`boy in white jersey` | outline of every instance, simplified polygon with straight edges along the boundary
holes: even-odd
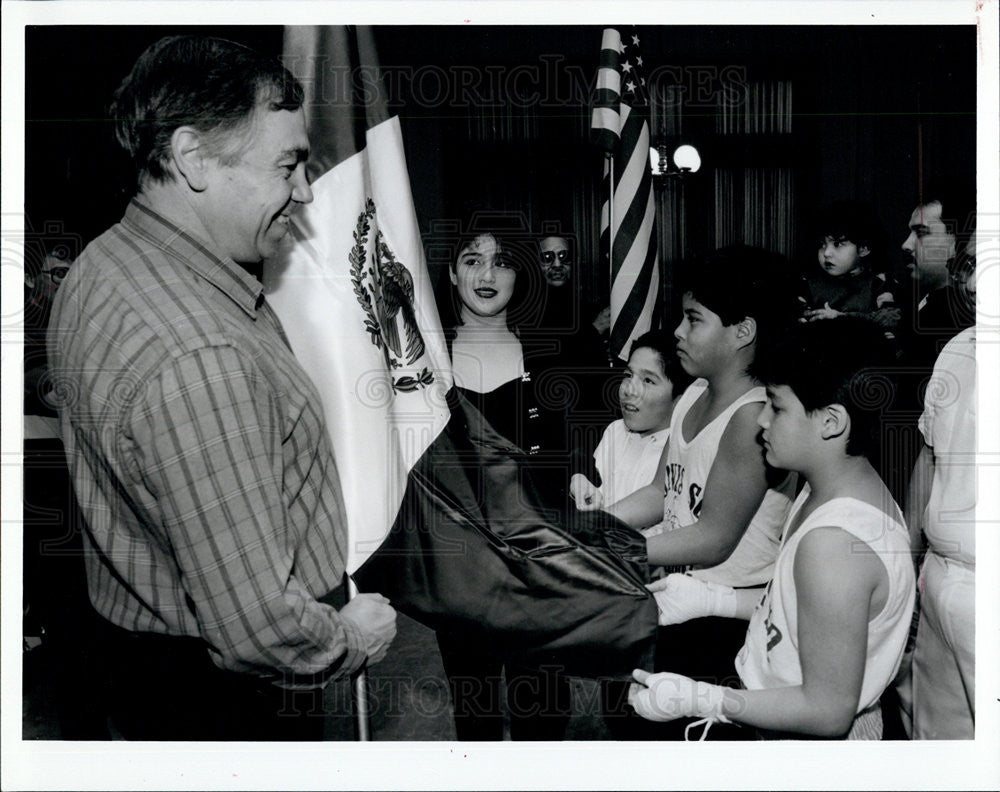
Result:
[[[697,577],[735,587],[762,586],[769,580],[783,522],[791,502],[795,478],[766,468],[757,439],[757,418],[765,401],[764,388],[747,372],[758,350],[795,323],[798,311],[793,280],[782,268],[780,258],[759,249],[732,245],[693,261],[682,274],[683,319],[674,332],[678,359],[685,372],[697,378],[679,400],[672,415],[669,439],[651,484],[606,509],[636,529],[655,526],[646,532],[648,559],[650,566],[694,566]],[[736,679],[732,659],[744,639],[745,625],[723,613],[659,631],[655,667],[718,683]],[[640,738],[683,739],[683,728],[649,729],[648,724],[625,724],[621,736],[627,731]],[[616,703],[610,701],[606,719],[611,726]],[[746,731],[731,729],[727,736],[741,740]],[[626,687],[621,688],[620,704],[625,712]]]
[[[767,463],[798,472],[807,482],[785,524],[773,579],[759,603],[758,592],[737,589],[674,574],[655,585],[663,623],[671,623],[722,612],[750,620],[745,643],[735,663],[743,691],[696,681],[677,674],[636,671],[629,701],[641,716],[658,722],[688,717],[751,724],[765,734],[878,739],[881,735],[880,695],[894,677],[904,651],[914,600],[914,579],[906,529],[898,508],[866,456],[876,443],[883,378],[870,366],[884,363],[882,334],[876,326],[861,319],[841,318],[805,325],[757,359],[751,371],[767,385],[768,403],[759,418]]]
[[[655,473],[668,436],[673,405],[691,381],[675,358],[673,340],[666,331],[654,330],[639,336],[631,346],[628,363],[621,377],[618,391],[622,418],[608,425],[593,455],[595,466],[601,482],[599,487],[581,473],[573,474],[570,484],[570,493],[576,502],[590,508],[599,508],[606,504],[613,504],[646,484]]]

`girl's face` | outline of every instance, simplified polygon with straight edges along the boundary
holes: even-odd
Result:
[[[862,265],[861,259],[869,254],[869,249],[863,246],[859,248],[854,243],[842,236],[835,237],[827,235],[820,243],[818,250],[818,263],[830,276],[837,277],[851,273],[860,269]]]
[[[501,314],[506,308],[513,294],[516,272],[505,259],[500,243],[492,234],[481,234],[460,250],[455,267],[450,270],[451,283],[456,286],[459,298],[464,308],[478,316],[491,317]]]
[[[663,364],[658,352],[647,347],[641,347],[632,351],[619,388],[619,393],[624,423],[630,431],[646,435],[669,427],[673,401],[673,387],[663,370]]]

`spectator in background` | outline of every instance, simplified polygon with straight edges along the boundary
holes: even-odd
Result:
[[[68,273],[71,262],[64,246],[58,246],[53,250],[45,252],[36,269],[27,260],[24,275],[25,297],[25,354],[24,409],[25,415],[55,418],[55,412],[46,400],[46,393],[52,387],[47,375],[47,366],[44,338],[56,292]]]
[[[815,221],[815,238],[818,244],[818,267],[810,266],[802,281],[803,321],[813,321],[845,315],[861,316],[872,320],[882,328],[888,337],[893,337],[900,320],[900,312],[894,295],[895,287],[886,272],[884,232],[872,208],[858,201],[837,201],[824,208]]]
[[[564,383],[572,392],[559,397],[569,402],[571,425],[568,429],[571,447],[582,453],[576,467],[594,472],[587,459],[597,444],[605,427],[616,417],[616,407],[612,391],[607,388],[609,364],[607,347],[610,324],[610,309],[602,310],[593,321],[589,321],[588,309],[582,298],[577,269],[574,240],[570,235],[548,235],[539,239],[537,244],[538,268],[544,279],[538,316],[529,334],[551,349],[551,361],[547,371],[547,377]]]
[[[931,184],[924,189],[921,202],[912,212],[908,222],[909,233],[902,245],[916,289],[913,302],[902,328],[903,359],[910,366],[923,367],[929,372],[944,344],[961,330],[975,324],[975,311],[950,282],[949,267],[958,250],[966,244],[975,227],[975,206],[971,187],[966,192],[954,185]]]
[[[31,678],[31,667],[51,668],[60,739],[110,739],[105,720],[103,688],[98,684],[80,684],[79,679],[100,679],[100,662],[93,635],[98,618],[88,603],[83,557],[82,521],[69,476],[56,413],[52,405],[53,393],[46,357],[45,336],[54,297],[69,272],[76,238],[63,242],[39,241],[37,248],[32,241],[26,242],[25,291],[23,498],[23,633],[25,653],[25,679]]]
[[[546,283],[544,306],[537,325],[541,328],[565,334],[572,346],[569,352],[584,362],[606,363],[605,341],[610,327],[610,308],[604,308],[590,323],[584,320],[584,310],[578,288],[574,283],[574,273],[576,266],[571,237],[550,235],[540,238],[538,245],[538,261]]]
[[[928,184],[923,191],[921,201],[912,212],[908,221],[909,233],[901,247],[908,258],[913,290],[909,298],[903,301],[902,318],[897,335],[900,348],[899,366],[894,375],[895,396],[883,422],[884,446],[878,465],[881,474],[898,502],[904,502],[910,473],[923,442],[917,427],[917,421],[923,409],[924,394],[936,359],[944,345],[962,329],[975,323],[975,311],[965,294],[952,284],[949,272],[957,251],[964,246],[975,227],[974,189],[971,185],[966,187],[950,182],[946,184]]]
[[[572,258],[568,238],[556,236],[548,236],[541,239],[539,243],[539,261],[547,284],[554,288],[561,288],[569,284],[572,274]]]
[[[924,443],[912,473],[906,506],[912,548],[917,558],[926,549],[921,571],[920,617],[912,663],[912,738],[917,739],[972,739],[975,735],[975,621],[976,387],[975,328],[970,326],[950,340],[939,355],[926,394],[919,426]],[[958,292],[974,305],[975,240],[971,240],[966,250],[955,259],[953,282]],[[905,705],[909,697],[900,695]]]

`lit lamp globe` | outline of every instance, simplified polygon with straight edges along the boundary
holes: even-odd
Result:
[[[679,170],[693,173],[699,170],[701,163],[701,159],[697,149],[693,146],[685,144],[678,147],[675,151],[673,156],[674,164]]]

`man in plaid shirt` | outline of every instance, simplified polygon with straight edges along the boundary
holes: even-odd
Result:
[[[395,634],[395,612],[380,594],[361,594],[338,611],[320,600],[342,580],[348,537],[339,480],[318,395],[288,347],[281,325],[262,294],[259,262],[279,250],[296,207],[313,199],[305,171],[308,148],[300,85],[280,64],[224,40],[186,36],[162,39],[142,54],[114,97],[115,135],[137,164],[138,190],[121,221],[90,244],[71,268],[55,304],[48,340],[62,434],[74,486],[87,522],[86,563],[90,598],[104,622],[112,726],[128,739],[317,739],[322,736],[322,686],[383,658]]]

